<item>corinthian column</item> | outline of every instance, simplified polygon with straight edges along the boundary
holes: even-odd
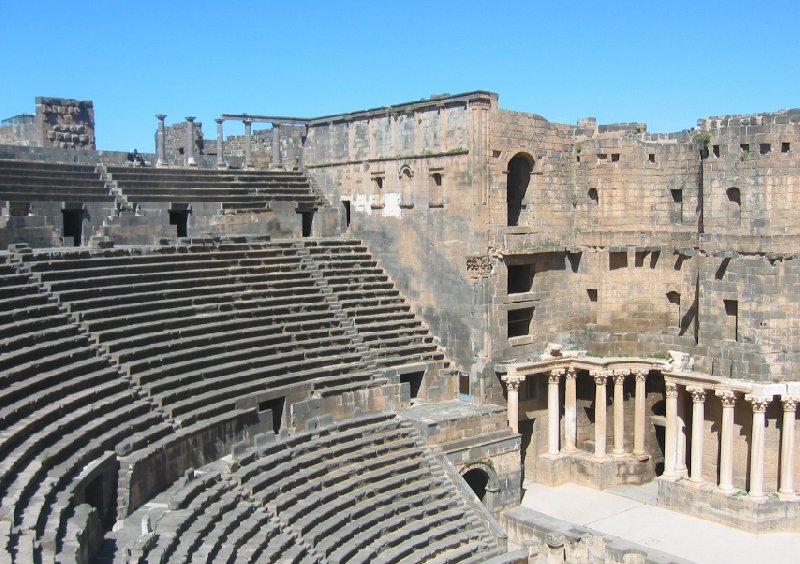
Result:
[[[763,482],[764,463],[765,415],[766,407],[772,398],[769,396],[758,396],[748,395],[744,398],[751,403],[753,412],[752,419],[752,424],[750,452],[750,483],[749,496],[758,499],[764,497]]]
[[[577,426],[577,419],[576,414],[577,410],[576,391],[576,371],[574,367],[569,367],[566,372],[565,391],[564,442],[563,451],[569,453],[576,451]]]
[[[552,369],[548,378],[548,454],[555,456],[559,454],[559,443],[560,427],[559,422],[560,418],[559,391],[559,384],[561,377],[565,371],[564,369]]]
[[[691,393],[693,402],[692,417],[691,446],[691,457],[690,482],[698,484],[703,481],[703,473],[702,469],[703,455],[704,427],[704,403],[706,395],[706,391],[700,387],[687,387],[687,391]]]
[[[604,370],[597,370],[590,373],[596,384],[595,403],[595,422],[595,433],[594,458],[599,459],[604,459],[607,457],[606,450],[607,430],[606,395],[606,386],[608,375],[608,371]]]
[[[646,390],[645,386],[647,371],[643,370],[639,370],[635,372],[634,436],[633,455],[638,458],[645,456],[645,420],[646,398]]]
[[[714,393],[720,398],[722,409],[720,456],[719,489],[726,492],[732,491],[734,489],[732,481],[733,446],[733,421],[735,402],[735,392],[728,390],[718,390]]]
[[[782,395],[781,400],[783,407],[783,413],[781,437],[780,473],[778,494],[783,498],[795,498],[795,493],[793,483],[794,455],[794,439],[795,413],[797,404],[800,400],[800,396],[786,396]]]
[[[665,382],[666,410],[665,445],[664,453],[665,461],[662,477],[672,479],[677,478],[676,462],[677,460],[677,404],[678,392],[677,385],[673,382]]]
[[[518,393],[519,385],[524,381],[524,377],[518,376],[515,371],[512,372],[513,368],[509,368],[509,373],[501,377],[502,381],[507,385],[507,406],[509,426],[515,433],[519,433],[519,426]]]
[[[623,390],[624,378],[631,372],[627,370],[618,370],[613,372],[614,388],[613,413],[614,417],[614,444],[612,454],[616,457],[624,456],[624,409]]]

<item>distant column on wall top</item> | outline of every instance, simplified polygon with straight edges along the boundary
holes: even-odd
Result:
[[[243,121],[245,128],[245,160],[244,167],[248,169],[254,168],[252,160],[252,120],[246,117]]]
[[[283,167],[281,153],[281,124],[278,122],[273,122],[272,125],[271,141],[272,145],[272,159],[271,168],[280,169]]]
[[[166,140],[165,121],[166,115],[162,114],[155,115],[158,119],[157,144],[157,158],[156,167],[164,167],[168,166],[166,155]]]
[[[187,160],[186,164],[190,167],[196,167],[197,165],[194,155],[194,124],[195,116],[186,116],[187,126]]]
[[[224,158],[223,126],[224,119],[218,118],[214,120],[217,124],[217,168],[226,168],[226,164]]]

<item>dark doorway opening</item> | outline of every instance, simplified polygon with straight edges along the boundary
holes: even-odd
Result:
[[[181,210],[177,209],[171,209],[169,212],[169,224],[176,226],[176,237],[188,237],[188,216],[190,212],[188,209]]]
[[[269,410],[272,414],[272,431],[276,433],[282,428],[282,418],[285,402],[285,397],[279,397],[259,403],[258,409],[263,412]]]
[[[408,383],[410,387],[410,398],[417,398],[422,382],[424,375],[424,371],[419,371],[399,375],[401,383]]]
[[[519,221],[522,210],[525,197],[530,181],[531,175],[533,168],[533,161],[527,155],[519,154],[509,160],[507,178],[507,226],[515,226],[519,225]]]
[[[312,233],[312,227],[314,211],[312,210],[310,211],[304,211],[300,212],[302,220],[302,237],[310,237]]]
[[[489,476],[483,469],[477,468],[473,468],[468,471],[462,476],[464,480],[482,503],[485,503],[488,483],[489,481]]]
[[[86,215],[82,205],[78,208],[69,207],[62,210],[63,220],[63,235],[65,239],[71,237],[75,246],[82,246],[82,227]]]

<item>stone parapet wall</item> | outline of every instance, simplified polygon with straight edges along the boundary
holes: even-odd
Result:
[[[36,114],[35,123],[39,140],[37,146],[67,149],[96,149],[93,102],[88,100],[76,100],[60,98],[36,97]]]

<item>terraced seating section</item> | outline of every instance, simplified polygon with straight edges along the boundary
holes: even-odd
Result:
[[[139,562],[428,562],[481,562],[501,555],[501,551],[480,523],[479,519],[448,484],[409,423],[382,413],[344,422],[313,432],[278,438],[261,451],[249,450],[233,473],[225,475],[215,469],[187,483],[171,496],[169,508],[154,525],[157,542],[135,554]]]
[[[170,432],[171,428],[149,402],[139,398],[128,381],[114,365],[92,342],[88,334],[12,260],[13,255],[0,252],[0,364],[0,511],[3,519],[11,521],[13,528],[7,547],[14,552],[20,531],[56,545],[63,536],[66,518],[73,504],[73,495],[86,469],[123,441],[135,436],[133,447],[142,446]]]
[[[62,164],[8,160],[0,160],[0,200],[20,202],[98,202],[113,203],[115,198],[110,192],[94,166],[88,165]]]
[[[107,172],[129,202],[142,203],[170,202],[177,203],[221,202],[223,210],[255,211],[268,209],[269,202],[294,202],[298,207],[317,208],[321,203],[311,188],[309,181],[302,172],[290,171],[225,171],[211,170],[108,167]]]
[[[311,384],[319,388],[371,381],[372,377],[350,332],[342,324],[342,315],[332,308],[308,264],[301,242],[255,243],[230,243],[208,245],[164,246],[148,250],[115,249],[102,252],[38,252],[30,264],[31,271],[123,370],[168,416],[183,426],[233,410],[242,402],[268,392]]]
[[[443,360],[444,357],[427,328],[425,328],[383,270],[361,242],[357,240],[318,240],[305,242],[305,247],[319,268],[325,282],[346,315],[353,320],[356,331],[376,358],[378,367],[390,367],[413,361]]]

